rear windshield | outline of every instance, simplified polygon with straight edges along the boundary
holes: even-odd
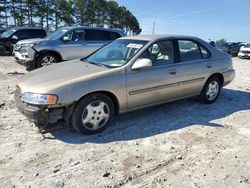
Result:
[[[246,48],[250,48],[250,43],[243,46]]]

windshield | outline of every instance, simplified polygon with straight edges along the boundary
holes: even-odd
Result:
[[[88,62],[103,65],[109,67],[118,67],[122,66],[127,63],[130,59],[132,59],[137,52],[148,42],[146,41],[138,40],[118,39],[102,48],[85,60]]]
[[[10,29],[6,31],[1,34],[2,37],[7,38],[11,36],[16,30],[12,29]]]
[[[250,43],[247,44],[243,46],[246,48],[250,48]]]
[[[49,38],[47,39],[54,40],[60,37],[70,29],[67,29],[63,28],[63,29],[58,30],[54,32],[46,38]]]

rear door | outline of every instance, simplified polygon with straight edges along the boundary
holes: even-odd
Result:
[[[98,49],[114,40],[120,37],[120,35],[114,32],[101,30],[90,29],[86,29],[86,48],[88,49],[88,53],[90,54],[94,52]]]
[[[180,63],[179,61],[180,67],[180,83],[179,96],[182,97],[194,95],[200,93],[205,83],[207,77],[212,73],[213,69],[212,64],[209,59],[211,55],[211,54],[208,49],[203,46],[196,41],[187,39],[179,39],[178,41],[179,51]]]
[[[176,61],[174,53],[174,46],[172,40],[163,40],[155,43],[147,49],[141,57],[142,58],[148,58],[152,60],[152,67],[147,68],[138,70],[129,70],[127,74],[127,93],[128,109],[131,109],[158,103],[176,98],[178,93],[179,68],[179,64]]]

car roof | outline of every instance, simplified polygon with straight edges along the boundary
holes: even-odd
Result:
[[[80,26],[74,26],[70,27],[63,27],[66,29],[95,29],[99,30],[110,31],[117,32],[124,35],[124,32],[121,30],[109,28],[98,27],[94,27]]]
[[[193,39],[199,39],[196,37],[184,35],[172,35],[162,34],[158,34],[156,35],[142,35],[130,36],[120,38],[122,39],[127,39],[142,40],[150,41],[155,40],[166,38],[178,38]]]
[[[33,29],[42,30],[40,29],[44,30],[44,28],[40,27],[29,27],[23,26],[25,27],[12,27],[11,29],[17,30],[26,29]]]

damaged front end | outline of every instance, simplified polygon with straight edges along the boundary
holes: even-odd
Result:
[[[23,100],[21,92],[19,88],[17,88],[14,95],[15,97],[16,106],[21,113],[29,119],[33,121],[38,125],[45,127],[50,126],[48,125],[54,124],[61,120],[66,122],[66,123],[70,124],[70,118],[74,108],[74,104],[68,105],[61,105],[63,104],[57,105],[48,105],[32,104],[28,103]]]

